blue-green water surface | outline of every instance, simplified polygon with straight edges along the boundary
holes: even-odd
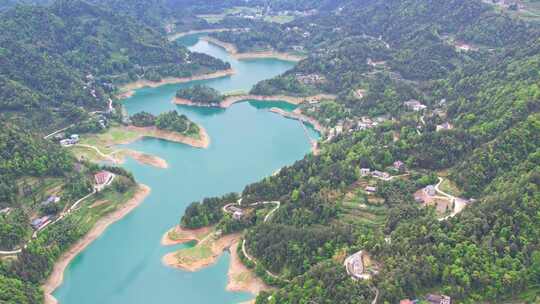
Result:
[[[299,122],[283,118],[268,111],[269,107],[279,106],[290,110],[292,106],[281,103],[239,103],[226,110],[172,105],[171,100],[177,88],[203,82],[223,92],[238,90],[248,90],[258,81],[272,77],[292,68],[293,63],[268,59],[260,60],[238,61],[230,57],[222,49],[199,40],[195,36],[184,38],[184,42],[194,51],[203,52],[230,62],[237,73],[230,77],[182,84],[140,89],[134,96],[125,101],[126,109],[132,114],[142,110],[157,114],[172,109],[176,109],[204,127],[210,136],[211,143],[208,149],[197,149],[185,145],[154,139],[143,139],[128,146],[133,149],[158,156],[168,161],[169,169],[158,169],[128,160],[124,166],[133,172],[138,181],[152,187],[152,192],[140,206],[125,217],[109,227],[105,233],[74,259],[65,272],[64,282],[53,294],[63,304],[153,304],[182,303],[199,304],[236,303],[252,299],[252,295],[245,293],[234,293],[225,291],[229,256],[225,253],[216,264],[198,272],[193,273],[167,267],[160,262],[164,255],[180,247],[162,247],[159,240],[167,230],[178,223],[188,203],[204,198],[242,190],[244,186],[271,174],[281,167],[302,158],[310,149],[310,145]],[[318,135],[310,128],[311,137]]]

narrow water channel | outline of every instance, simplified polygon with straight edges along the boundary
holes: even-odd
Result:
[[[198,272],[192,273],[166,267],[160,262],[163,255],[180,247],[164,247],[160,245],[161,236],[178,222],[187,205],[204,197],[220,195],[230,192],[242,190],[244,186],[271,174],[279,168],[300,159],[310,151],[310,145],[299,122],[283,118],[268,111],[270,107],[281,107],[288,110],[295,108],[282,102],[270,103],[241,102],[226,110],[172,105],[171,100],[178,87],[192,85],[196,82],[179,85],[168,85],[157,88],[146,88],[138,90],[135,95],[124,102],[129,114],[144,110],[156,114],[172,109],[176,109],[204,127],[212,139],[208,149],[196,149],[185,145],[154,139],[143,139],[128,146],[134,149],[159,156],[169,163],[169,169],[159,169],[139,164],[130,159],[123,165],[133,173],[138,181],[152,187],[152,192],[140,206],[124,218],[109,227],[107,231],[76,258],[65,271],[64,282],[53,294],[61,304],[116,304],[187,303],[200,304],[239,303],[253,298],[251,294],[226,292],[229,257],[226,253],[219,259],[218,263]],[[191,50],[206,53],[230,62],[237,74],[225,78],[200,81],[223,92],[239,90],[248,90],[258,81],[272,77],[292,68],[293,63],[271,59],[236,61],[220,48],[198,40],[198,36],[184,37],[183,41]],[[315,131],[310,129],[312,136],[317,137]]]

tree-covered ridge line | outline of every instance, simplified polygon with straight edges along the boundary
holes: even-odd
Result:
[[[91,228],[94,222],[117,205],[121,204],[131,197],[136,185],[132,175],[121,168],[109,167],[104,168],[94,164],[76,161],[74,157],[58,145],[33,134],[11,123],[1,122],[0,145],[1,160],[0,167],[0,251],[12,251],[21,250],[16,259],[8,258],[0,260],[0,302],[5,303],[43,303],[43,295],[39,286],[50,272],[56,259]],[[94,174],[104,169],[113,172],[116,176],[111,186],[100,192],[95,194],[77,210],[48,226],[35,237],[36,221],[45,218],[54,219],[60,215],[77,201],[91,193],[94,182]],[[92,208],[87,207],[99,200],[107,200],[112,205]]]
[[[180,89],[176,93],[176,98],[199,104],[203,105],[218,106],[224,100],[224,96],[220,92],[213,88],[207,86],[201,85],[196,85],[194,86]]]
[[[0,36],[0,81],[4,88],[0,94],[0,108],[4,118],[23,123],[32,128],[48,126],[56,127],[80,120],[83,111],[102,110],[107,106],[108,99],[113,96],[116,85],[139,80],[157,81],[164,77],[187,77],[229,69],[228,64],[203,54],[189,52],[185,47],[167,40],[164,34],[129,17],[120,15],[104,7],[95,5],[82,1],[58,1],[47,7],[25,6],[18,6],[1,13],[0,28],[3,32]]]
[[[139,127],[157,127],[158,129],[181,133],[188,136],[198,138],[200,129],[197,124],[191,121],[184,115],[179,113],[175,110],[171,111],[165,112],[155,116],[153,114],[146,112],[140,112],[131,116],[130,119],[133,125]]]
[[[292,70],[276,78],[259,83],[253,90],[253,94],[282,94],[308,96],[322,91],[340,95],[339,102],[354,113],[382,115],[389,112],[395,114],[401,110],[398,103],[413,98],[431,103],[438,102],[431,94],[429,85],[432,80],[443,79],[462,68],[466,69],[490,59],[494,61],[521,44],[530,43],[539,36],[538,28],[532,24],[521,21],[496,11],[490,6],[479,1],[466,1],[458,0],[442,3],[434,3],[422,1],[338,1],[333,3],[332,7],[282,25],[239,18],[226,18],[220,25],[250,29],[242,32],[230,32],[212,33],[211,36],[236,45],[240,51],[250,48],[308,52],[309,56]],[[355,93],[360,89],[364,92],[362,97]],[[402,100],[396,100],[397,95],[404,95]]]
[[[390,57],[373,57],[392,53],[378,38],[358,37],[338,41],[337,54],[318,58],[312,55],[291,72],[277,78],[259,83],[253,90],[258,92],[307,94],[335,83],[345,85],[335,89],[339,94],[336,106],[326,103],[316,106],[330,119],[337,115],[342,120],[359,115],[384,116],[394,118],[373,129],[341,134],[323,146],[320,156],[309,156],[273,176],[246,187],[240,196],[243,203],[279,200],[282,204],[267,224],[250,215],[233,222],[221,209],[230,199],[205,199],[203,205],[191,205],[180,223],[196,223],[195,227],[209,223],[223,225],[236,231],[246,229],[247,252],[258,261],[256,272],[267,279],[265,269],[287,278],[292,282],[277,282],[278,291],[260,294],[256,303],[368,303],[374,298],[373,286],[380,290],[379,302],[396,303],[405,298],[422,298],[428,291],[450,295],[457,303],[502,302],[519,299],[535,302],[539,284],[539,226],[537,222],[538,167],[537,163],[539,80],[537,28],[517,22],[517,30],[526,29],[527,35],[509,34],[506,42],[492,41],[496,49],[492,53],[480,50],[457,55],[469,58],[431,81],[405,81],[386,71]],[[458,215],[445,221],[440,221],[434,208],[425,208],[417,202],[414,194],[425,186],[437,184],[437,174],[443,174],[455,182],[466,197],[476,199]],[[344,257],[359,250],[366,250],[382,267],[372,281],[352,283],[341,263]],[[321,72],[321,67],[346,54],[355,59],[353,50],[360,50],[373,48],[373,53],[360,57],[362,63],[369,56],[372,64],[378,60],[387,61],[361,71],[362,64],[352,66],[354,61],[342,63],[344,68],[358,71],[347,76],[348,85]],[[386,171],[397,160],[403,160],[412,173],[408,177],[385,182],[365,180],[359,168]],[[336,232],[343,226],[352,229],[345,235],[353,241],[314,243],[322,225]],[[428,106],[424,111],[412,112],[403,102],[416,98]],[[458,18],[456,11],[447,8],[448,16],[439,18],[447,28]],[[375,188],[376,199],[365,194],[350,198],[350,193],[363,193],[366,185]],[[365,79],[354,78],[355,74],[380,70]],[[426,37],[446,38],[447,33],[441,32]],[[487,8],[487,20],[499,20]],[[423,18],[410,9],[408,18]],[[446,122],[451,122],[451,127],[439,129]],[[502,15],[504,22],[516,22]],[[479,34],[476,44],[486,38]],[[504,25],[499,28],[502,32],[510,29]],[[212,220],[191,222],[195,218]],[[300,227],[300,237],[294,231]]]

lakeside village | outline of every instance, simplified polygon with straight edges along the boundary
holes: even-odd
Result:
[[[339,120],[334,126],[326,130],[326,141],[330,141],[341,134],[346,133],[351,133],[357,131],[373,128],[375,128],[389,119],[387,117],[381,116],[374,118],[363,116],[361,117],[347,118]],[[409,110],[415,112],[421,112],[427,109],[427,106],[417,100],[411,99],[403,103],[404,107]],[[306,106],[309,111],[316,111],[320,106],[320,100],[314,99],[308,100]],[[455,127],[451,123],[446,121],[440,124],[436,125],[436,130],[437,132],[445,130],[451,130]],[[441,110],[435,110],[429,115],[437,115],[442,117],[446,116],[445,112]],[[296,118],[300,120],[302,119],[302,115],[300,115],[300,111],[295,110],[291,113],[293,117],[298,116]],[[365,91],[360,89],[355,92],[358,97],[362,98]],[[424,127],[421,125],[417,125],[417,132],[420,133],[420,130]],[[421,117],[420,122],[425,125],[424,120],[424,116]],[[327,119],[323,122],[327,124],[331,121]]]
[[[474,201],[451,196],[437,189],[440,183],[436,185],[429,185],[414,193],[414,200],[423,206],[434,206],[438,214],[443,216],[438,220],[445,220],[461,212],[466,205]],[[361,250],[345,258],[343,265],[348,275],[354,280],[370,280],[372,276],[378,274],[380,266],[370,258],[369,253]],[[376,127],[389,118],[383,117],[372,118],[364,116],[357,118],[349,118],[340,120],[331,128],[325,131],[326,141],[329,141],[343,133],[347,133]],[[397,159],[390,169],[393,174],[385,171],[374,170],[370,168],[360,168],[360,175],[365,178],[373,178],[387,183],[395,178],[405,177],[410,174],[404,162]],[[276,202],[262,202],[246,206],[242,206],[240,202],[224,206],[224,211],[231,214],[232,219],[239,221],[252,211],[254,207],[260,204],[277,204],[276,210],[280,204]],[[49,225],[59,220],[76,208],[79,202],[75,202],[69,209],[63,211],[57,216],[46,215],[32,219],[31,224],[36,233],[44,229]],[[421,300],[417,299],[413,300],[407,299],[401,300],[400,304],[424,303],[435,304],[452,304],[451,298],[445,295],[429,294]],[[78,134],[61,131],[53,135],[54,139],[58,141],[60,145],[67,147],[78,144],[81,139]],[[112,182],[115,175],[107,171],[100,171],[94,175],[94,193],[101,190]],[[326,81],[325,77],[314,74],[304,75],[298,73],[296,77],[302,84],[315,85]],[[104,129],[108,127],[107,115],[115,109],[110,108],[104,112],[93,112],[92,115],[96,125]],[[407,109],[414,112],[422,112],[427,109],[426,105],[414,99],[403,102],[403,106]],[[288,112],[286,116],[297,120],[310,122],[307,116],[303,115],[301,111]],[[60,196],[50,195],[41,205],[46,206],[57,204],[62,200]],[[313,98],[306,101],[304,105],[315,110],[320,106],[320,99]],[[363,189],[367,195],[373,196],[377,194],[377,186],[367,184]],[[454,127],[448,121],[436,126],[436,131],[449,130]],[[354,92],[358,98],[362,98],[366,90],[359,89]],[[432,114],[444,115],[441,111],[435,110]],[[1,210],[0,212],[9,212],[9,210]],[[421,129],[419,125],[417,131]],[[421,120],[423,124],[423,115]]]
[[[93,111],[89,113],[90,115],[89,119],[76,125],[74,124],[45,136],[45,140],[50,137],[64,147],[69,147],[78,144],[80,140],[80,136],[74,131],[79,130],[86,132],[97,132],[108,128],[110,115],[116,114],[112,103],[112,99],[109,98],[107,102],[107,108],[103,111]],[[85,85],[82,87],[87,90],[94,99],[99,100],[102,98],[96,89],[96,80],[92,74],[87,74],[85,78]],[[102,83],[103,86],[113,89],[113,85],[109,83]]]
[[[89,194],[75,202],[69,207],[65,206],[61,212],[48,212],[51,210],[57,210],[63,198],[57,194],[52,194],[39,204],[40,210],[45,211],[39,213],[47,213],[44,215],[34,214],[30,219],[30,223],[34,231],[32,238],[37,238],[37,233],[45,229],[46,227],[59,221],[72,212],[75,211],[82,202],[91,195],[101,191],[111,184],[116,175],[108,171],[103,170],[94,174],[94,178],[93,191]],[[5,208],[0,210],[0,214],[8,214],[12,211],[11,208]],[[20,250],[16,250],[9,253],[16,253]]]
[[[428,185],[417,191],[414,195],[415,201],[425,207],[430,206],[435,206],[437,213],[441,215],[440,220],[445,220],[456,215],[460,212],[469,204],[474,202],[474,199],[467,200],[462,198],[456,197],[439,190],[439,185],[443,182],[443,178],[439,178],[439,183],[435,185]],[[371,280],[373,276],[379,273],[380,265],[376,262],[372,260],[368,252],[361,250],[345,258],[343,265],[345,270],[352,280]],[[411,175],[404,162],[397,160],[387,169],[394,174],[384,171],[373,170],[369,168],[360,168],[360,173],[363,178],[373,178],[385,182],[391,181],[395,178],[404,178]],[[246,205],[242,205],[240,198],[238,202],[228,204],[223,207],[223,211],[230,214],[234,220],[239,221],[252,212],[255,206],[263,204],[275,204],[278,206],[266,216],[265,221],[280,206],[279,202],[262,202]],[[452,300],[449,296],[441,294],[428,294],[421,299],[402,299],[399,304],[451,304]],[[364,189],[365,193],[369,195],[376,195],[377,191],[376,187],[367,185]],[[391,240],[389,237],[385,239],[389,244]]]

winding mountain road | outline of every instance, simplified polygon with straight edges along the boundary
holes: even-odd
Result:
[[[31,239],[22,247],[26,248],[31,241],[37,238],[38,234],[45,229],[63,219],[67,216],[73,212],[77,210],[77,208],[82,202],[98,192],[94,187],[93,191],[75,202],[67,211],[63,212],[53,221],[49,222],[41,227],[33,233]],[[17,250],[9,251],[0,251],[0,256],[5,256],[16,255],[22,252],[22,248]],[[110,185],[113,181],[116,175],[112,175],[111,179],[103,187]]]
[[[467,205],[467,200],[451,195],[441,190],[440,191],[440,186],[444,180],[443,178],[439,177],[438,176],[439,181],[438,182],[435,186],[435,191],[440,194],[447,198],[449,200],[454,204],[454,208],[451,214],[441,218],[439,218],[439,221],[443,221],[453,217],[460,213]]]
[[[99,150],[100,149],[96,147],[91,145],[81,144],[75,144],[74,146],[82,147],[95,150],[98,155],[104,158],[108,159],[115,164],[118,162],[116,159],[109,154],[106,154]],[[120,151],[115,151],[110,154],[114,154],[118,152]]]

